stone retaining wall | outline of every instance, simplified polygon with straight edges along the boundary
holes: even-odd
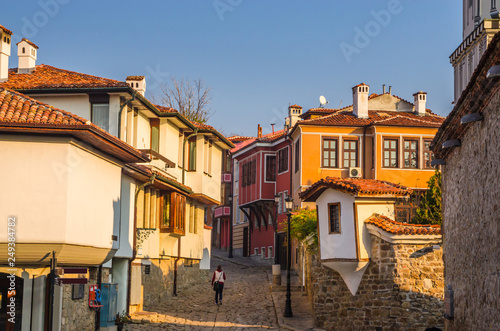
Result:
[[[442,255],[442,249],[434,250],[427,245],[414,245],[390,244],[375,236],[372,236],[372,257],[355,296],[352,295],[339,273],[320,264],[317,254],[306,253],[306,286],[309,298],[312,302],[316,325],[329,330],[423,330],[432,326],[444,328],[443,311],[443,291],[444,281]]]
[[[174,269],[175,259],[173,258],[167,260],[163,259],[151,259],[150,273],[146,275],[146,265],[142,266],[143,301],[144,310],[154,306],[165,300],[167,300],[173,296]],[[209,284],[211,274],[210,270],[200,270],[200,260],[179,259],[178,263],[177,280],[177,291],[178,295],[182,295],[182,291],[186,288],[202,282]]]

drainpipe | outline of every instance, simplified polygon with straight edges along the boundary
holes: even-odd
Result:
[[[366,158],[366,136],[367,126],[364,126],[363,135],[363,159],[362,178],[364,179],[366,178],[365,174]]]
[[[199,129],[195,128],[193,133],[185,138],[184,139],[183,144],[183,148],[182,167],[182,184],[185,184],[185,148],[187,141],[191,138],[196,136]]]
[[[179,237],[178,240],[178,256],[175,260],[174,265],[174,274],[173,291],[173,295],[176,296],[177,296],[177,278],[178,262],[181,258],[181,237]]]
[[[122,113],[124,109],[128,104],[136,99],[136,93],[137,93],[134,89],[132,96],[132,98],[126,101],[120,108],[118,118],[118,137],[120,140],[121,136],[121,119]]]
[[[130,288],[131,290],[131,271],[132,263],[136,258],[137,252],[136,248],[137,236],[137,198],[141,189],[145,187],[153,184],[157,174],[153,174],[148,182],[144,183],[136,188],[134,202],[134,230],[135,232],[133,236],[133,257],[129,260],[128,277],[128,283],[127,304],[127,312],[129,312],[131,297]]]

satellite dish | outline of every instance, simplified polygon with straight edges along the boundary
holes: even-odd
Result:
[[[319,98],[320,103],[320,107],[322,107],[326,104],[328,104],[328,100],[327,102],[326,99],[322,94]]]

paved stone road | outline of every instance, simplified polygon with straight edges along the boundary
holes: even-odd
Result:
[[[196,285],[182,292],[179,296],[168,301],[143,313],[135,314],[133,318],[151,321],[151,324],[127,324],[123,330],[228,330],[251,330],[260,329],[279,330],[269,284],[266,271],[270,267],[248,267],[236,265],[222,260],[215,259],[211,261],[214,269],[220,263],[227,276],[223,296],[223,305],[217,306],[214,300],[215,293],[211,288],[209,279],[205,284]]]

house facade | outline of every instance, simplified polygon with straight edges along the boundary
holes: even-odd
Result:
[[[238,189],[234,200],[240,211],[235,216],[245,217],[249,221],[247,229],[244,233],[243,242],[248,244],[248,248],[244,249],[251,257],[271,263],[284,263],[285,255],[283,245],[285,237],[283,229],[286,218],[284,200],[290,191],[290,181],[291,161],[290,142],[286,137],[285,130],[277,131],[263,136],[259,125],[257,138],[246,140],[231,151],[234,168],[238,174]],[[275,195],[279,195],[279,204],[275,203]]]
[[[425,189],[428,181],[435,171],[431,164],[433,157],[430,144],[438,128],[443,121],[443,117],[436,115],[426,108],[427,97],[425,92],[414,93],[414,103],[409,102],[384,90],[382,94],[370,93],[368,84],[359,84],[353,88],[353,105],[340,109],[327,109],[321,108],[311,109],[301,115],[292,128],[290,134],[294,147],[294,162],[296,166],[293,175],[293,196],[296,201],[300,201],[298,195],[320,179],[328,177],[376,179],[410,187],[416,191]],[[302,207],[309,206],[307,202],[296,202]]]
[[[500,287],[499,264],[497,255],[500,250],[498,241],[499,227],[498,199],[500,174],[498,168],[500,141],[497,133],[500,128],[500,80],[498,76],[500,59],[500,34],[497,33],[488,46],[468,84],[438,132],[433,142],[436,158],[442,169],[444,257],[446,294],[450,299],[445,311],[447,330],[482,329],[495,329],[500,325],[499,306]]]

